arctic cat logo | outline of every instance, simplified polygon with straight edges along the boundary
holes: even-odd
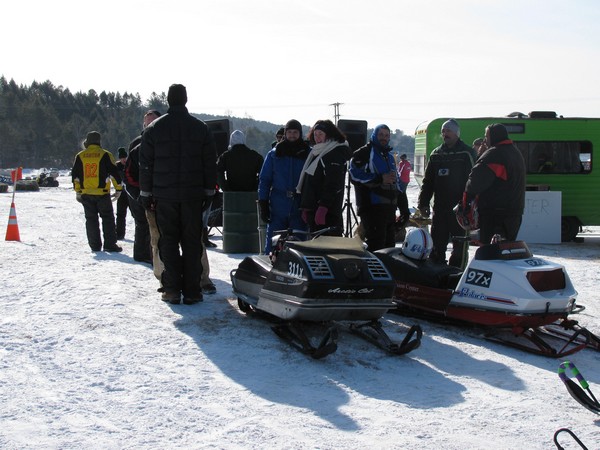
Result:
[[[371,293],[375,290],[374,289],[364,288],[358,289],[348,289],[334,288],[328,290],[328,293],[333,294],[366,294]]]

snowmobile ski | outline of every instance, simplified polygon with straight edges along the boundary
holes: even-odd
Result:
[[[573,363],[569,361],[566,361],[560,364],[558,371],[559,378],[562,380],[571,396],[579,403],[587,409],[597,414],[600,414],[600,404],[591,391],[588,383]],[[567,369],[570,369],[572,373],[578,381],[579,385],[566,375]]]
[[[484,334],[485,339],[497,343],[522,350],[526,352],[543,356],[555,358],[561,358],[579,352],[588,346],[589,342],[589,335],[580,330],[576,331],[569,336],[565,335],[559,335],[546,331],[544,327],[538,327],[521,330],[517,333],[510,330],[495,329]]]
[[[301,324],[293,321],[289,321],[273,326],[272,329],[277,335],[302,353],[310,356],[314,359],[320,359],[336,351],[337,347],[338,329],[334,326],[328,327],[317,346],[313,346],[309,338],[305,332]]]
[[[380,320],[373,320],[365,323],[350,323],[349,328],[351,332],[393,355],[402,355],[410,352],[420,346],[423,332],[419,325],[412,325],[400,344],[393,342],[383,328]]]
[[[574,432],[567,428],[561,428],[556,431],[553,438],[554,443],[558,450],[565,450],[565,449],[558,441],[558,435],[563,432],[567,433],[572,437],[574,441],[578,443],[580,447],[584,450],[588,450],[588,446],[587,448],[580,439],[576,436]]]
[[[600,337],[596,335],[586,328],[579,325],[578,321],[567,318],[553,322],[553,323],[540,327],[541,331],[549,335],[568,341],[576,339],[578,343],[585,343],[585,347],[598,351],[600,351]]]

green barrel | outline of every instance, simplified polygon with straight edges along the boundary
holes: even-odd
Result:
[[[257,192],[224,192],[223,201],[223,251],[226,253],[259,253],[260,249],[257,208],[256,204],[257,200]]]

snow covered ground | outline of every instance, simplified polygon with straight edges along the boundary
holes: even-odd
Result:
[[[398,449],[553,449],[552,434],[561,427],[569,427],[591,449],[600,449],[600,418],[574,401],[556,374],[561,360],[539,357],[483,340],[472,331],[387,314],[382,322],[392,338],[401,339],[408,324],[420,323],[425,331],[422,346],[406,356],[392,357],[349,334],[341,334],[337,352],[318,362],[296,352],[270,331],[268,322],[241,314],[231,293],[229,273],[245,255],[222,253],[220,235],[211,238],[220,247],[209,251],[211,275],[219,291],[196,306],[172,306],[161,302],[150,266],[132,261],[133,222],[129,219],[123,254],[92,253],[86,244],[83,210],[74,197],[68,177],[61,177],[59,188],[44,188],[39,192],[17,192],[15,201],[21,242],[0,240],[0,268],[2,274],[0,332],[0,449],[137,449],[141,448],[312,449],[365,448]],[[600,296],[599,292],[600,236],[597,229],[586,229],[584,244],[530,245],[535,255],[565,264],[579,294],[579,302],[587,307],[578,317],[580,322],[600,335]],[[588,381],[596,397],[600,399],[600,353],[586,350],[570,357]],[[0,220],[8,220],[12,189],[0,196]],[[580,448],[573,440],[562,434],[560,440],[565,448]],[[410,194],[414,200],[417,190],[413,183]]]

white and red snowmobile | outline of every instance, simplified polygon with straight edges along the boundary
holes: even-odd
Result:
[[[247,256],[231,274],[233,292],[237,296],[239,309],[246,313],[263,313],[276,321],[272,328],[275,333],[300,351],[316,359],[321,358],[337,350],[338,328],[345,328],[392,354],[405,354],[418,347],[422,336],[422,329],[417,325],[410,327],[401,343],[393,342],[384,330],[379,319],[396,305],[392,301],[394,281],[382,263],[371,253],[365,250],[361,242],[351,238],[328,236],[313,236],[311,240],[299,241],[296,230],[285,230],[275,237],[272,255],[259,255]],[[320,334],[324,325],[327,330],[317,338],[318,344],[314,346],[306,330],[316,328]]]
[[[418,228],[409,231],[402,246],[375,251],[375,255],[383,262],[394,278],[396,285],[394,295],[395,313],[452,323],[473,325],[485,328],[485,338],[534,353],[559,358],[590,347],[600,351],[600,339],[568,316],[582,309],[576,305],[577,293],[564,267],[548,260],[533,256],[525,242],[521,241],[502,241],[480,246],[464,270],[444,264],[436,263],[428,259],[432,246],[431,237],[426,230]]]

